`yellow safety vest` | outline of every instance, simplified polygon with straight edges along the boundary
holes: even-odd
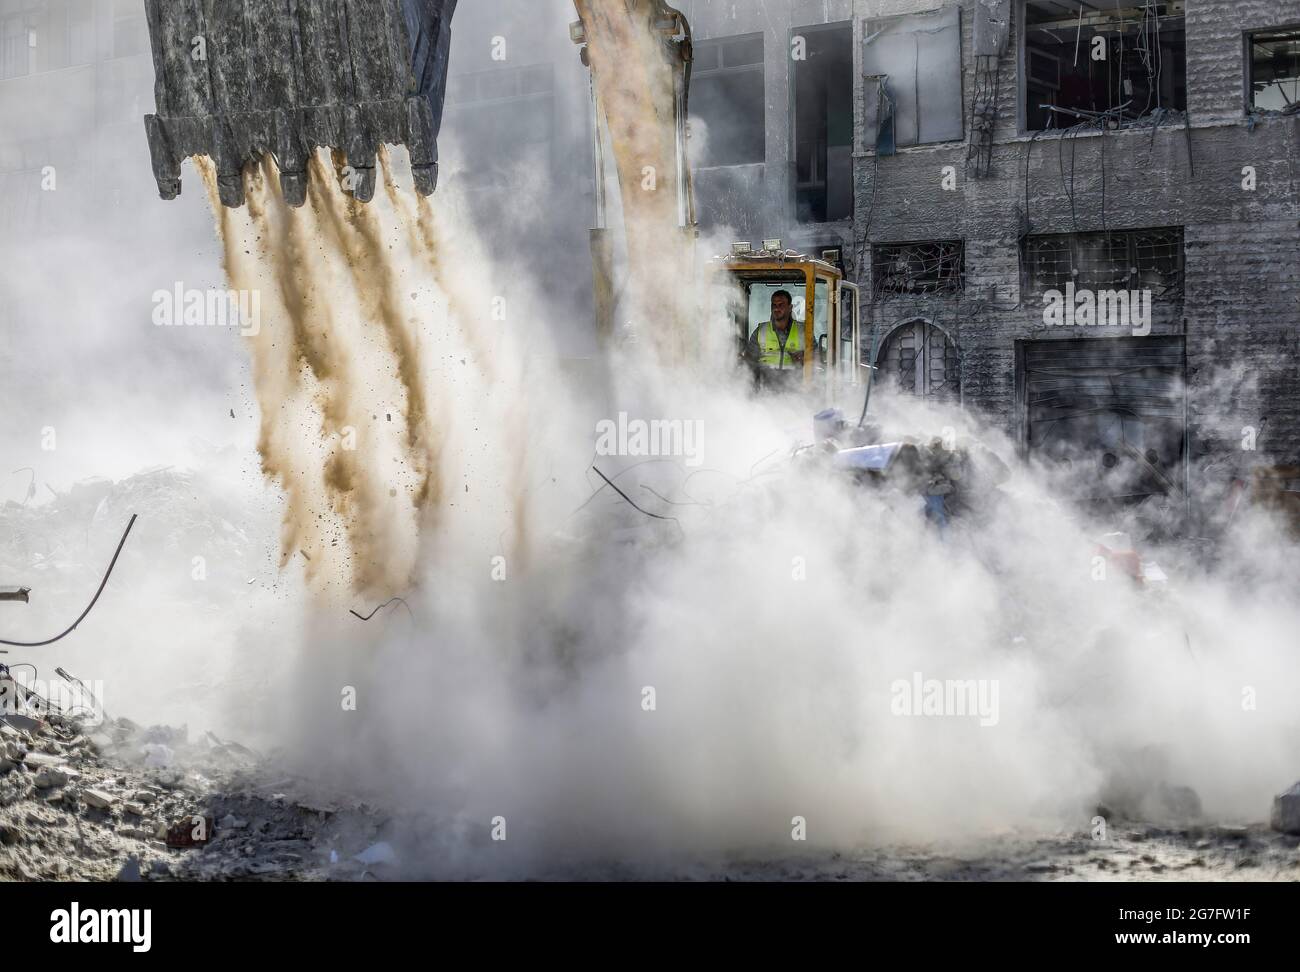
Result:
[[[804,334],[803,325],[793,321],[783,346],[779,333],[769,321],[759,326],[757,342],[759,353],[759,362],[762,366],[776,368],[802,368],[802,364],[794,362],[791,358],[791,352],[804,352]]]

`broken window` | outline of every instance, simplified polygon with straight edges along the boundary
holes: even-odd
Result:
[[[1054,289],[1062,292],[1072,282],[1077,290],[1107,291],[1116,290],[1149,290],[1153,298],[1181,296],[1183,284],[1183,232],[1181,227],[1069,234],[1047,234],[1026,236],[1023,247],[1024,286],[1029,292],[1039,293]]]
[[[964,244],[960,240],[885,244],[877,244],[872,247],[873,279],[874,296],[920,294],[960,294],[964,287]]]
[[[792,33],[793,138],[795,155],[795,199],[797,219],[802,222],[825,222],[850,219],[853,213],[852,161],[853,127],[853,100],[852,27],[850,23],[801,28]]]
[[[955,6],[929,12],[867,21],[863,52],[863,73],[868,77],[867,104],[875,105],[882,89],[886,108],[881,114],[876,134],[867,138],[887,153],[898,147],[962,139],[964,135],[961,66],[960,8]]]
[[[1249,67],[1249,108],[1255,110],[1295,112],[1300,104],[1300,27],[1259,32],[1247,35],[1247,63]]]
[[[690,97],[690,109],[693,164],[703,167],[764,163],[765,157],[764,42],[762,33],[697,42],[694,48]]]
[[[1021,97],[1026,131],[1068,127],[1104,115],[1121,123],[1150,115],[1159,110],[1183,111],[1186,107],[1186,44],[1182,0],[1168,2],[1124,3],[1111,7],[1070,0],[1026,0],[1023,11]]]

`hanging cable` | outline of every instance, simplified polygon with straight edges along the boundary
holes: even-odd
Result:
[[[137,514],[133,514],[120,540],[112,559],[96,592],[90,603],[76,620],[63,632],[51,638],[36,642],[23,642],[0,639],[0,644],[16,647],[42,647],[57,642],[75,630],[95,606],[107,583],[125,543],[137,518]]]

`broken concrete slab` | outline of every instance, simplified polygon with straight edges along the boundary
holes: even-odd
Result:
[[[97,809],[110,809],[117,800],[113,795],[101,790],[91,789],[87,789],[80,794],[82,799],[87,805]]]
[[[64,757],[35,751],[27,752],[23,760],[28,767],[33,769],[48,768],[56,768],[62,765],[65,761]]]
[[[76,774],[65,767],[43,767],[37,773],[33,782],[38,789],[47,789],[65,786]]]
[[[41,721],[32,717],[17,713],[7,712],[0,716],[0,721],[18,730],[29,733],[39,731],[42,725]]]
[[[1274,798],[1270,822],[1272,829],[1289,834],[1300,834],[1300,781]]]

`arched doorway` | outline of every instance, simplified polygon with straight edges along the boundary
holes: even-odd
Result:
[[[921,318],[896,326],[887,336],[878,352],[876,361],[881,377],[901,390],[921,396],[956,401],[960,399],[960,353],[956,342],[941,328]]]

